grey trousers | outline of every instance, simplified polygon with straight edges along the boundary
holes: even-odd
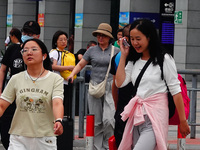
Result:
[[[112,82],[108,82],[106,86],[106,91],[105,95],[100,98],[96,98],[92,96],[88,93],[88,99],[89,113],[95,115],[95,119],[94,138],[94,150],[106,150],[109,148],[108,145],[108,140],[114,133],[114,114],[115,112],[114,101],[112,97],[111,88]]]
[[[134,146],[133,150],[154,150],[156,145],[156,139],[152,126],[152,124],[148,116],[146,115],[144,115],[145,121],[144,123],[138,126],[135,126],[133,130],[133,142]]]

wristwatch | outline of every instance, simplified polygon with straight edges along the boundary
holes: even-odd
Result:
[[[54,123],[56,122],[60,122],[62,125],[63,127],[63,123],[62,118],[59,118],[55,120]]]

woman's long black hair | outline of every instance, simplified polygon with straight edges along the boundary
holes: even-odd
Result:
[[[49,53],[46,46],[41,40],[37,39],[30,39],[26,41],[25,41],[22,46],[22,50],[23,49],[25,44],[30,41],[33,41],[37,43],[42,50],[42,54],[46,54],[47,56],[45,60],[43,62],[43,67],[47,70],[53,71],[52,70],[52,63],[49,56]]]
[[[143,33],[148,39],[149,37],[149,43],[148,47],[149,49],[150,57],[152,60],[153,65],[159,65],[161,69],[161,77],[163,80],[163,69],[164,53],[165,53],[163,48],[161,45],[158,34],[154,25],[150,20],[146,19],[140,19],[135,21],[131,24],[130,31],[136,29]],[[130,50],[128,58],[128,60],[132,60],[134,64],[142,55],[142,53],[137,53],[131,43],[130,46]],[[129,41],[131,41],[130,39]]]

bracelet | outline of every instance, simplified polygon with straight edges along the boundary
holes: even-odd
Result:
[[[58,118],[54,121],[59,120],[63,121],[62,120],[62,118]]]
[[[62,118],[59,118],[55,120],[54,123],[59,122],[62,124],[63,127],[63,123]]]

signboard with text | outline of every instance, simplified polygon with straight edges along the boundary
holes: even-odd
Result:
[[[160,23],[160,14],[158,13],[143,13],[135,12],[131,12],[130,15],[130,23],[131,23],[136,20],[139,19],[148,19],[152,21],[157,29],[159,29]]]

